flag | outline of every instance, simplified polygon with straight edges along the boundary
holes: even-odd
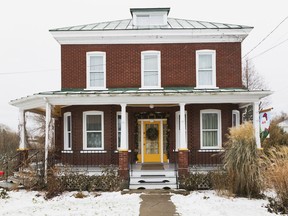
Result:
[[[269,110],[260,111],[259,114],[260,130],[260,138],[262,139],[269,138],[270,136],[270,129],[271,113],[271,109],[267,109]]]

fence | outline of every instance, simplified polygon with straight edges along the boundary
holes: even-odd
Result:
[[[197,169],[206,168],[210,168],[221,167],[222,165],[222,158],[223,150],[213,149],[190,149],[189,152],[188,159],[190,167]]]

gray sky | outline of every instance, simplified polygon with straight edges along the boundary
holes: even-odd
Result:
[[[60,46],[48,31],[49,29],[76,25],[131,18],[129,8],[134,7],[171,7],[169,17],[196,20],[248,25],[255,27],[242,44],[242,52],[243,56],[253,48],[281,22],[288,16],[287,5],[287,0],[243,0],[239,1],[223,0],[176,0],[172,1],[158,0],[106,0],[102,1],[90,0],[51,0],[47,1],[35,0],[10,0],[1,2],[0,25],[1,30],[0,39],[0,123],[6,124],[13,129],[17,129],[18,121],[18,109],[8,104],[11,100],[44,91],[60,89]],[[269,99],[273,108],[273,113],[288,112],[288,87],[287,83],[288,73],[288,61],[287,57],[288,45],[288,18],[260,45],[248,55],[253,61],[257,71],[263,76],[268,86],[275,93]],[[263,54],[258,55],[271,48],[271,50]],[[285,40],[280,46],[273,47]]]

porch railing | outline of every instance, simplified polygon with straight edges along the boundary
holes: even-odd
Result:
[[[210,169],[208,168],[214,169],[223,165],[222,159],[222,155],[224,150],[214,149],[190,149],[188,158],[189,164],[192,169]]]

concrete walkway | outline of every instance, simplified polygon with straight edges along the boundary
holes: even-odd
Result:
[[[129,190],[125,192],[128,193],[141,193],[140,198],[143,200],[140,204],[140,216],[176,216],[180,215],[176,212],[176,210],[175,206],[170,199],[173,193],[187,194],[187,192],[185,191],[161,190]]]

